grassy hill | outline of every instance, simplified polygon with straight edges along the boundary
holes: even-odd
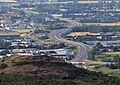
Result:
[[[87,70],[83,69],[77,68],[71,64],[66,63],[63,61],[62,60],[51,57],[45,56],[13,56],[5,60],[0,63],[0,85],[119,85],[120,83],[120,79],[118,78],[112,77],[108,77],[110,76],[101,73],[91,72]]]

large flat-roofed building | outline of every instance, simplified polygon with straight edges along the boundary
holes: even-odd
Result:
[[[0,38],[19,38],[20,36],[20,34],[8,34],[4,33],[6,34],[0,34]]]

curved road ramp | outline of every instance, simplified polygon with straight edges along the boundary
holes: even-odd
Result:
[[[88,54],[92,48],[89,46],[80,42],[76,42],[68,40],[65,39],[61,37],[62,34],[68,31],[70,31],[70,29],[63,29],[55,31],[51,34],[51,38],[56,41],[60,42],[73,44],[75,46],[79,49],[81,50],[76,54],[78,55],[74,55],[76,56],[71,60],[71,63],[75,65],[77,67],[81,68],[85,68],[85,61],[88,55]]]

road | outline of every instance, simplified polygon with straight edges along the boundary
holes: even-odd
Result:
[[[75,46],[79,49],[81,50],[76,54],[78,55],[74,55],[76,56],[71,60],[71,63],[75,65],[77,67],[81,67],[79,68],[84,67],[85,61],[87,57],[88,53],[89,51],[90,53],[91,47],[89,47],[89,46],[79,42],[75,42],[73,41],[67,40],[63,38],[62,39],[62,35],[61,37],[62,33],[64,33],[70,30],[69,27],[68,29],[64,29],[55,31],[51,34],[51,37],[52,39],[57,41],[60,42],[73,44]]]

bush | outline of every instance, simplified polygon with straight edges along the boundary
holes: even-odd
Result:
[[[4,64],[0,64],[0,70],[5,68],[9,66],[8,65],[3,63]]]

